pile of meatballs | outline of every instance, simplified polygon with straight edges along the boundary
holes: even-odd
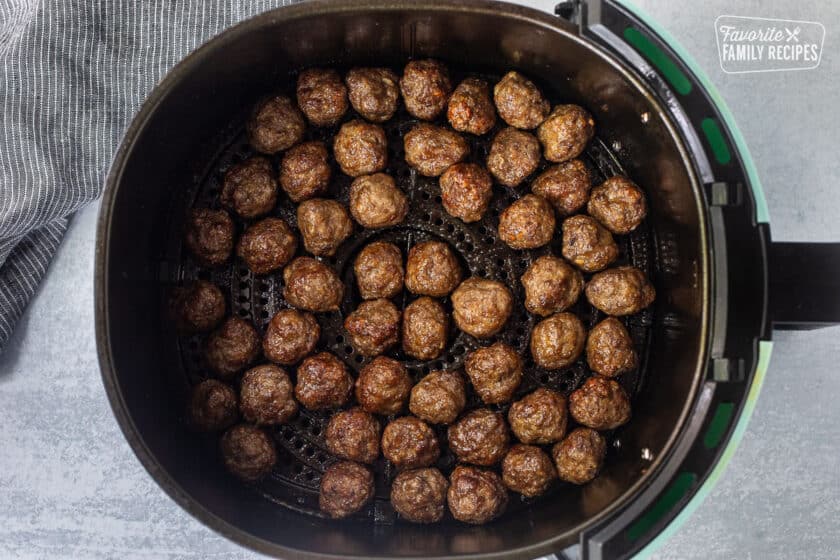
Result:
[[[279,274],[285,306],[271,318],[263,336],[244,318],[226,315],[226,300],[218,286],[202,279],[174,289],[170,309],[181,333],[205,333],[205,360],[213,376],[194,387],[187,410],[194,429],[221,433],[220,450],[227,470],[247,482],[268,476],[279,457],[267,427],[290,422],[301,408],[332,414],[325,432],[326,448],[337,459],[320,478],[320,508],[331,517],[342,518],[362,509],[374,496],[373,464],[383,456],[397,472],[390,485],[390,503],[403,520],[420,523],[439,522],[448,508],[455,520],[475,524],[487,523],[505,511],[509,490],[530,498],[543,494],[556,479],[582,485],[596,477],[607,452],[603,433],[625,424],[631,416],[629,396],[615,378],[637,369],[640,358],[620,317],[636,314],[654,301],[655,291],[643,272],[631,266],[612,266],[620,254],[614,235],[626,235],[641,224],[648,209],[643,191],[626,177],[614,176],[593,188],[590,170],[579,158],[594,134],[594,120],[584,108],[566,103],[552,107],[536,84],[513,70],[495,84],[469,77],[453,88],[446,66],[435,60],[410,61],[400,77],[386,68],[355,68],[343,78],[332,69],[308,69],[298,75],[295,99],[280,94],[262,101],[246,127],[255,155],[226,170],[217,208],[193,208],[186,222],[184,246],[201,267],[220,267],[236,259],[256,275]],[[523,377],[523,357],[510,345],[492,338],[504,328],[515,303],[510,287],[496,280],[466,275],[458,258],[447,242],[432,240],[412,245],[406,254],[392,242],[372,241],[358,252],[353,263],[354,283],[362,302],[352,311],[340,309],[347,288],[328,260],[358,228],[386,230],[404,222],[410,200],[386,171],[388,138],[381,124],[392,118],[401,102],[416,122],[403,136],[405,161],[419,175],[438,178],[443,209],[467,224],[483,218],[495,189],[513,189],[520,196],[498,218],[498,237],[515,251],[547,247],[556,234],[562,238],[562,254],[541,254],[521,276],[525,309],[539,320],[530,334],[530,356],[536,366],[550,371],[568,368],[584,354],[592,375],[568,396],[542,386],[513,402]],[[434,360],[447,350],[450,323],[480,343],[465,359],[463,370],[431,371],[416,383],[392,350],[417,360]],[[321,333],[317,314],[343,312],[347,341],[368,361],[355,378],[341,358],[318,347]],[[582,295],[607,317],[587,332],[581,320],[570,311]],[[334,174],[331,156],[342,174],[352,177],[348,207],[327,195]],[[486,162],[469,161],[468,135],[484,135],[496,129]],[[303,140],[307,126],[337,128],[333,144]],[[297,205],[296,227],[273,215],[281,196]],[[435,466],[445,444],[459,461],[448,477]],[[232,212],[246,225],[237,240]],[[470,398],[481,405],[464,411]],[[351,106],[358,118],[344,118]],[[549,164],[534,178],[544,158]]]

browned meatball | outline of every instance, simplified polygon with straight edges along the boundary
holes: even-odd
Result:
[[[404,280],[404,270],[401,251],[395,244],[384,242],[373,242],[363,248],[359,253],[354,262],[354,271],[360,295],[363,299],[390,298],[395,296],[402,291]]]
[[[188,216],[185,231],[185,244],[187,248],[198,263],[205,266],[217,266],[226,262],[230,256],[234,243],[234,224],[227,212],[223,210],[214,210],[201,208],[192,210]]]
[[[528,194],[514,202],[503,211],[499,218],[498,232],[500,239],[514,249],[533,249],[545,245],[551,241],[556,227],[556,223],[553,210],[546,200],[536,195]]]
[[[427,120],[434,120],[445,108],[452,88],[446,67],[438,61],[428,59],[411,61],[407,64],[400,80],[400,89],[408,112],[416,118]]]
[[[604,269],[618,257],[619,249],[610,232],[589,216],[583,215],[576,215],[565,220],[562,225],[562,254],[584,272],[596,272]]]
[[[303,202],[297,207],[297,221],[305,249],[312,254],[319,256],[330,256],[334,255],[339,246],[350,236],[353,230],[353,223],[345,207],[337,201],[328,199],[311,199]]]
[[[359,354],[363,356],[377,356],[398,343],[399,339],[401,312],[389,299],[377,299],[362,302],[357,309],[348,315],[344,322],[344,327],[348,334],[351,343]]]
[[[257,427],[246,424],[238,424],[225,432],[220,441],[220,449],[226,469],[232,474],[245,481],[252,482],[262,479],[271,472],[277,460],[277,455],[274,443],[265,431]]]
[[[542,124],[538,127],[537,135],[543,146],[545,159],[552,162],[563,162],[577,157],[585,150],[586,146],[594,135],[594,121],[589,113],[580,106],[568,104],[556,106]]]
[[[425,421],[436,424],[449,424],[454,422],[463,409],[466,403],[465,383],[462,375],[455,371],[432,371],[416,384],[411,391],[409,408],[412,413]]]
[[[280,218],[268,217],[249,226],[241,236],[237,245],[237,254],[254,274],[262,275],[279,269],[287,264],[297,250],[297,239],[288,224]]]
[[[487,171],[482,167],[473,163],[457,163],[448,168],[441,176],[439,182],[441,190],[442,204],[445,210],[451,215],[458,218],[467,223],[475,222],[481,219],[488,208],[492,195],[492,179]]]
[[[589,213],[614,234],[626,234],[636,229],[644,219],[647,213],[647,204],[644,194],[640,188],[627,178],[622,176],[613,176],[592,190],[591,196],[587,209]]]
[[[288,422],[298,411],[298,405],[293,396],[293,385],[287,373],[279,367],[274,365],[262,365],[248,370],[244,375],[241,382],[240,407],[243,417],[248,421],[258,425],[281,424]]]
[[[490,131],[496,123],[496,117],[494,107],[490,97],[490,88],[486,81],[476,78],[467,78],[458,85],[449,100],[447,114],[450,125],[457,131],[478,135],[482,135]]]
[[[170,313],[178,330],[183,333],[206,332],[217,326],[224,318],[226,306],[224,296],[219,288],[215,284],[202,280],[196,280],[186,285],[173,289],[169,305]]]
[[[332,268],[310,257],[299,257],[286,266],[283,272],[284,287],[283,294],[286,301],[292,306],[312,312],[325,312],[338,310],[344,291],[343,285],[336,273]]]
[[[525,307],[531,313],[542,316],[548,316],[554,313],[564,311],[576,303],[583,290],[584,283],[582,275],[565,261],[552,255],[545,255],[538,258],[530,265],[520,279],[525,291]]]
[[[545,492],[553,480],[558,477],[552,460],[543,450],[535,446],[518,444],[513,446],[504,459],[502,465],[502,475],[503,481],[508,488],[527,497],[535,497]]]
[[[631,266],[622,266],[603,271],[594,275],[585,288],[586,297],[593,306],[609,315],[622,316],[634,314],[649,306],[654,301],[656,294],[655,289],[641,270]]]
[[[430,466],[440,457],[440,447],[434,431],[424,421],[412,416],[405,416],[392,421],[384,428],[381,445],[383,455],[388,460],[398,469],[410,469]]]
[[[348,109],[347,89],[338,73],[332,69],[311,68],[303,71],[298,76],[296,92],[298,105],[309,121],[316,126],[331,126],[337,124]]]
[[[420,123],[404,136],[405,162],[422,175],[434,177],[441,175],[447,168],[465,159],[469,153],[469,145],[463,137],[452,131],[427,123]]]
[[[304,117],[291,99],[285,96],[275,96],[262,101],[256,108],[254,113],[247,126],[250,143],[257,151],[268,154],[274,154],[291,147],[302,139],[305,129]]]
[[[550,104],[534,83],[516,71],[510,71],[494,86],[494,100],[499,114],[504,121],[511,126],[522,129],[533,129],[540,125],[550,113]]]
[[[464,367],[476,392],[483,401],[488,404],[496,404],[510,401],[514,393],[521,383],[523,372],[523,364],[521,358],[516,350],[507,344],[501,342],[497,342],[487,347],[482,347],[469,354],[465,361]]]
[[[564,440],[556,444],[552,449],[552,453],[557,470],[560,479],[578,485],[585,484],[595,478],[602,465],[606,452],[606,443],[603,437],[596,431],[589,428],[577,428],[566,436]]]
[[[409,205],[407,196],[396,186],[393,177],[384,173],[377,173],[356,178],[351,184],[350,197],[350,210],[355,220],[365,228],[374,229],[393,226],[402,222],[406,217]]]
[[[440,521],[444,515],[447,489],[450,484],[437,468],[422,468],[401,472],[394,479],[391,489],[390,498],[392,506],[403,519],[416,523],[432,523]]]
[[[280,164],[280,186],[293,202],[299,202],[323,194],[327,190],[331,175],[327,149],[323,142],[312,141],[299,144],[285,152]]]
[[[221,378],[228,379],[248,366],[255,361],[259,354],[260,346],[259,336],[255,328],[248,322],[236,316],[231,316],[207,337],[205,354],[208,367]]]
[[[539,322],[532,330],[530,342],[530,350],[535,363],[540,367],[547,369],[562,369],[576,361],[583,351],[586,337],[584,326],[576,315],[568,312],[561,312],[553,315]]]
[[[335,139],[333,150],[335,158],[344,173],[353,177],[375,173],[383,170],[387,164],[387,140],[384,130],[379,126],[359,120],[353,120],[342,125]]]
[[[202,431],[209,432],[223,430],[230,426],[238,419],[238,402],[236,393],[229,385],[213,379],[206,379],[193,388],[190,399],[188,409],[189,424],[192,428]]]
[[[572,417],[580,424],[598,430],[610,430],[618,427],[629,421],[631,414],[631,409],[629,397],[622,387],[615,380],[593,375],[583,385],[572,393],[569,398],[569,411]]]
[[[502,282],[474,277],[471,277],[460,284],[452,294],[453,316],[456,325],[459,329],[476,338],[487,338],[494,335],[500,331],[507,321],[512,311],[513,299],[509,289]]]
[[[361,510],[372,498],[374,494],[374,481],[373,476],[369,469],[359,464],[347,461],[341,461],[330,466],[323,474],[320,484],[319,508],[333,518],[338,519],[346,517]]]
[[[328,352],[324,352],[305,358],[297,369],[297,382],[295,388],[295,396],[300,403],[309,410],[317,410],[341,407],[346,404],[350,397],[354,381],[348,372],[346,365],[334,355]]]
[[[380,441],[380,426],[375,417],[359,408],[355,408],[338,412],[331,417],[325,433],[325,442],[328,450],[337,457],[363,463],[372,463],[379,457]]]
[[[460,283],[462,276],[462,271],[460,263],[448,243],[437,241],[427,241],[413,245],[409,251],[406,267],[405,287],[414,294],[441,297],[448,295]]]
[[[355,391],[356,397],[361,407],[369,412],[385,415],[396,414],[404,408],[412,387],[412,381],[404,365],[393,359],[382,356],[377,356],[361,370],[357,379]]]
[[[531,185],[531,189],[534,194],[541,196],[550,202],[561,216],[571,215],[585,206],[588,200],[591,187],[591,175],[585,164],[576,158],[550,167],[536,178]]]
[[[368,120],[380,123],[389,120],[396,111],[399,97],[398,78],[395,73],[386,68],[354,68],[347,74],[346,83],[349,89],[349,98],[354,109],[363,117]]]
[[[450,484],[447,494],[447,500],[450,511],[455,519],[469,524],[481,524],[489,522],[503,513],[508,503],[508,493],[499,475],[491,471],[468,466],[457,466],[450,476]]]
[[[531,444],[549,444],[560,440],[565,433],[567,424],[566,398],[556,391],[541,387],[511,405],[508,415],[508,419],[512,431],[522,443]]]
[[[403,327],[402,344],[404,352],[408,355],[421,360],[429,360],[437,358],[443,352],[446,347],[448,332],[448,317],[442,305],[434,299],[427,297],[421,297],[409,304],[403,312]]]
[[[242,217],[248,219],[264,215],[272,210],[277,200],[277,183],[269,160],[263,157],[252,157],[242,162],[233,166],[226,172],[220,196],[221,203]]]
[[[514,128],[508,127],[499,132],[494,138],[491,145],[486,164],[489,171],[499,183],[508,187],[515,187],[520,184],[537,169],[540,161],[540,154],[539,143],[534,135]]]
[[[502,415],[489,409],[474,409],[448,428],[448,439],[450,448],[456,455],[460,461],[485,466],[493,465],[503,458],[509,447],[509,437],[508,428]]]
[[[282,309],[273,316],[267,327],[263,341],[263,353],[270,361],[284,365],[290,365],[299,361],[312,352],[320,337],[320,326],[313,315],[293,309]]]
[[[586,348],[587,361],[589,366],[594,372],[607,377],[612,377],[632,371],[637,367],[638,357],[634,347],[633,341],[624,325],[617,318],[609,317],[593,327],[588,336]]]

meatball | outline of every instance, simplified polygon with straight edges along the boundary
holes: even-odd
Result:
[[[510,71],[494,86],[494,100],[500,116],[505,122],[511,126],[522,129],[533,129],[540,125],[550,113],[550,104],[534,83],[516,71]]]
[[[516,187],[537,169],[540,161],[539,141],[532,134],[510,127],[504,129],[497,134],[492,142],[486,164],[489,171],[499,183],[508,187]]]
[[[452,128],[460,132],[465,132],[476,135],[482,135],[488,132],[494,127],[496,120],[495,110],[490,97],[490,88],[486,81],[476,78],[467,78],[458,85],[449,100],[448,104],[447,117]]]
[[[258,425],[281,424],[288,422],[298,411],[298,405],[293,396],[293,385],[287,373],[279,367],[274,365],[262,365],[248,370],[244,375],[241,382],[240,407],[243,417],[248,421]]]
[[[290,365],[298,362],[313,351],[320,337],[320,326],[313,315],[293,309],[282,309],[274,315],[267,326],[263,342],[263,351],[266,358],[273,362],[284,365]]]
[[[285,152],[280,164],[280,186],[292,201],[296,203],[325,193],[329,185],[331,173],[327,149],[323,142],[312,141],[301,143]]]
[[[571,215],[585,206],[588,200],[592,184],[591,175],[585,164],[577,158],[550,167],[536,178],[531,185],[531,191],[535,194],[541,196],[550,202],[561,216]]]
[[[309,121],[316,126],[332,126],[338,123],[348,108],[347,89],[338,73],[333,69],[312,68],[303,71],[298,76],[296,92],[298,105]]]
[[[360,296],[364,299],[389,298],[395,297],[402,291],[404,280],[404,270],[401,251],[395,244],[384,242],[373,242],[363,248],[359,253],[354,262],[354,272]]]
[[[389,299],[377,299],[362,302],[357,309],[348,315],[344,322],[344,327],[349,336],[349,340],[358,353],[364,356],[377,356],[398,343],[399,339],[401,312]]]
[[[355,220],[365,228],[374,229],[393,226],[402,222],[407,215],[409,205],[407,196],[396,186],[393,177],[384,173],[376,173],[376,174],[359,177],[352,182],[350,192],[350,210]]]
[[[623,324],[617,318],[609,317],[593,327],[588,336],[586,347],[586,353],[588,365],[595,373],[608,377],[612,377],[632,371],[637,367],[638,359],[632,339]]]
[[[450,476],[450,484],[447,494],[447,500],[450,512],[455,519],[469,524],[481,524],[489,522],[503,513],[508,503],[508,493],[499,475],[491,471],[463,465],[455,468]]]
[[[440,447],[434,431],[423,421],[415,417],[405,416],[394,420],[387,425],[383,432],[381,444],[383,456],[398,469],[410,469],[430,466],[440,457]]]
[[[345,364],[334,355],[328,352],[324,352],[305,358],[297,369],[297,382],[295,388],[295,396],[300,403],[309,410],[318,410],[341,407],[347,403],[350,397],[354,381],[350,375]]]
[[[399,82],[401,91],[406,108],[411,115],[419,119],[428,120],[434,120],[445,108],[452,89],[447,70],[443,64],[434,60],[429,59],[410,61],[405,68]]]
[[[594,479],[601,467],[606,453],[606,443],[603,437],[596,431],[589,428],[576,428],[562,441],[553,446],[552,453],[559,479],[579,485],[584,484]]]
[[[341,461],[330,466],[323,474],[320,484],[319,507],[324,512],[336,519],[343,518],[359,511],[374,497],[374,481],[373,476],[369,469],[359,464],[347,461]]]
[[[269,213],[275,206],[277,199],[277,183],[269,160],[263,157],[251,157],[243,162],[232,166],[225,174],[220,196],[221,203],[242,217],[248,219],[258,217]]]
[[[384,130],[379,126],[359,120],[353,120],[342,125],[334,141],[334,157],[344,173],[353,177],[375,173],[384,170],[387,164],[387,140]]]
[[[469,145],[463,137],[456,133],[441,127],[426,123],[420,123],[404,136],[405,162],[423,176],[438,177],[449,167],[465,159],[469,153]]]
[[[460,263],[448,243],[437,241],[425,241],[412,246],[408,255],[406,267],[405,287],[414,294],[438,297],[445,297],[458,285],[462,277],[462,271]]]
[[[379,355],[362,368],[357,379],[355,391],[356,397],[361,407],[366,411],[383,415],[389,415],[398,413],[403,409],[408,398],[412,387],[412,381],[404,365],[393,359]]]
[[[297,239],[288,224],[280,218],[268,217],[248,227],[240,238],[237,247],[237,254],[254,274],[261,275],[280,269],[293,257],[297,249]]]
[[[434,299],[424,296],[410,303],[403,312],[403,325],[402,346],[405,353],[410,356],[420,360],[429,360],[437,358],[446,349],[449,322],[446,312],[441,304]]]
[[[595,274],[586,286],[585,291],[586,297],[593,306],[609,315],[618,316],[632,315],[647,307],[654,301],[656,293],[654,288],[641,270],[631,266],[622,266],[603,271]]]
[[[207,337],[205,355],[208,367],[221,378],[228,379],[244,369],[256,360],[259,354],[260,346],[259,335],[254,327],[248,322],[236,316],[231,316]]]
[[[467,223],[475,222],[481,219],[488,208],[492,195],[492,179],[487,171],[482,167],[473,163],[456,163],[447,169],[441,176],[439,181],[443,207],[451,215]]]
[[[189,425],[198,431],[211,432],[226,429],[236,421],[238,416],[238,402],[236,393],[229,385],[213,379],[206,379],[193,388],[189,402],[188,411]]]
[[[223,293],[215,284],[202,280],[196,280],[186,285],[173,289],[169,305],[170,313],[178,330],[183,333],[207,332],[217,326],[224,319],[226,306]]]
[[[347,74],[346,83],[349,90],[349,99],[353,107],[361,116],[370,121],[380,123],[389,120],[396,111],[399,97],[398,78],[395,73],[386,68],[354,68]]]
[[[568,104],[556,106],[538,128],[537,135],[544,148],[544,156],[546,160],[559,163],[578,157],[585,149],[587,144],[594,137],[594,121],[589,113],[580,106]]]
[[[340,458],[365,463],[372,463],[379,457],[380,441],[380,426],[375,417],[359,408],[354,408],[349,410],[338,412],[331,417],[325,432],[325,441],[327,449],[333,454]]]
[[[593,375],[581,387],[570,394],[569,401],[569,411],[572,417],[580,424],[598,430],[608,430],[615,429],[630,420],[631,412],[629,397],[622,387],[615,380]]]
[[[564,311],[576,303],[583,290],[584,283],[582,275],[565,261],[560,258],[550,255],[545,255],[536,259],[527,269],[520,279],[525,291],[525,306],[528,311],[536,315],[545,316]]]
[[[518,444],[513,446],[504,459],[502,465],[502,476],[504,484],[510,489],[523,495],[532,498],[544,493],[553,480],[557,478],[555,467],[550,457],[543,450],[535,446]]]
[[[305,249],[312,254],[319,256],[333,256],[337,249],[353,232],[353,223],[345,207],[335,200],[323,199],[312,199],[302,202],[297,209],[297,221]]]
[[[454,371],[432,371],[411,389],[409,408],[411,413],[428,422],[435,424],[449,424],[454,422],[465,406],[466,402],[465,384],[462,375]]]
[[[305,129],[305,122],[303,116],[292,100],[285,96],[274,96],[260,103],[248,123],[247,129],[250,143],[257,151],[268,154],[274,154],[292,147],[302,139]]]
[[[232,474],[241,479],[248,482],[254,482],[260,480],[270,473],[277,461],[277,455],[274,443],[264,430],[247,424],[238,424],[225,432],[220,441],[220,448],[225,468]]]
[[[521,382],[523,374],[523,366],[522,359],[514,348],[502,342],[497,342],[489,346],[479,348],[467,356],[464,364],[465,370],[476,392],[485,404],[497,404],[510,401]]]
[[[562,254],[584,272],[596,272],[604,269],[618,257],[619,249],[610,232],[589,216],[583,215],[576,215],[565,220],[562,225]]]
[[[566,432],[567,422],[566,397],[555,391],[541,387],[511,405],[508,415],[508,420],[514,434],[522,443],[531,444],[549,444],[560,440]]]
[[[422,468],[401,472],[394,478],[391,489],[390,498],[392,506],[403,519],[416,523],[434,523],[440,521],[444,515],[447,489],[450,484],[437,468]]]
[[[614,234],[626,234],[636,229],[644,219],[647,213],[647,204],[644,194],[640,188],[627,178],[622,176],[613,176],[592,190],[591,197],[587,206],[588,213],[596,219]]]
[[[532,330],[530,341],[530,350],[535,363],[540,367],[547,369],[562,369],[576,361],[583,351],[586,335],[584,327],[579,318],[574,314],[567,312],[561,312],[553,315],[539,322]]]
[[[498,234],[501,240],[514,249],[533,249],[545,245],[551,241],[556,227],[556,223],[553,209],[545,199],[536,195],[528,194],[514,202],[503,211],[499,218]]]
[[[203,208],[192,210],[187,219],[185,230],[185,245],[197,262],[204,266],[218,266],[225,263],[230,256],[234,243],[234,224],[227,212],[223,210],[214,210]]]
[[[485,466],[489,466],[501,461],[508,449],[509,443],[509,437],[508,428],[502,415],[489,409],[484,408],[471,411],[447,429],[448,439],[450,448],[460,461]]]
[[[336,273],[332,268],[310,257],[299,257],[286,266],[283,272],[284,287],[283,294],[286,301],[292,306],[312,312],[325,312],[338,310],[344,291],[343,285]]]
[[[510,291],[503,283],[493,280],[471,277],[460,284],[452,294],[453,316],[456,325],[459,329],[476,338],[488,338],[499,332],[507,321],[512,311],[513,299]]]

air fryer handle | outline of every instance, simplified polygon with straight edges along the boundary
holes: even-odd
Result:
[[[775,329],[785,330],[807,330],[840,324],[840,243],[805,243],[775,242],[770,244],[769,259],[769,316]]]

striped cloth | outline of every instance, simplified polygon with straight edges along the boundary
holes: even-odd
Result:
[[[132,117],[157,81],[178,61],[203,42],[234,23],[268,9],[292,2],[283,0],[0,0],[0,215],[0,353],[4,347],[58,247],[72,213],[99,196],[114,150]]]

